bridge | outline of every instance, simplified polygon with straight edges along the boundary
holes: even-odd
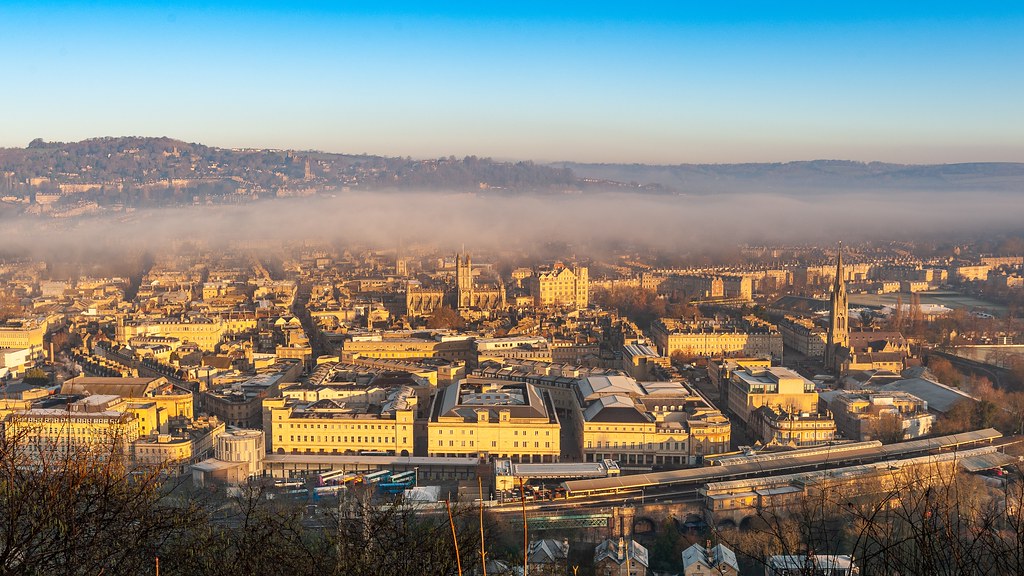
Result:
[[[624,505],[620,502],[610,506],[606,504],[592,508],[538,509],[528,506],[526,521],[529,533],[537,533],[552,530],[567,530],[580,529],[591,530],[603,538],[613,536],[619,528],[628,526],[633,533],[649,533],[658,531],[665,521],[672,521],[682,528],[687,522],[696,523],[703,522],[702,501],[695,496],[692,501],[669,504],[654,502],[642,504],[635,500],[631,500]],[[521,529],[523,517],[521,511],[513,508],[498,508],[491,510],[497,520],[511,527]]]

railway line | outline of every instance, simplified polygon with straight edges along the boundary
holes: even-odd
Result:
[[[732,457],[723,460],[729,463],[698,468],[562,482],[566,496],[551,501],[527,502],[527,511],[560,511],[620,506],[632,503],[654,503],[667,504],[693,502],[697,500],[697,491],[706,483],[841,467],[989,446],[1004,446],[1024,441],[1024,437],[1005,437],[999,432],[990,428],[963,433],[885,445],[875,442],[861,442],[829,447],[817,447],[776,454]],[[509,501],[497,506],[496,509],[521,507],[520,501]]]

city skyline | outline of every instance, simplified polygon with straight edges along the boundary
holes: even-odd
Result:
[[[1014,97],[1021,92],[1023,9],[1011,5],[896,7],[870,3],[840,10],[797,3],[768,8],[738,3],[720,7],[529,5],[483,7],[466,4],[341,7],[323,3],[294,8],[273,3],[157,4],[48,2],[14,4],[0,26],[0,47],[17,56],[7,67],[14,89],[3,92],[0,105],[13,112],[6,118],[0,147],[24,146],[34,138],[69,141],[107,135],[164,135],[218,146],[305,149],[421,158],[472,155],[545,161],[680,163],[772,162],[824,158],[911,163],[1024,161],[1024,119]]]
[[[198,576],[445,575],[595,576],[1024,574],[1024,111],[1024,4],[884,3],[560,3],[203,1],[11,0],[0,11],[5,86],[0,96],[0,505],[0,573]]]

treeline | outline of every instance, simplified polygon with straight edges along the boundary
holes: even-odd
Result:
[[[222,490],[192,489],[190,477],[175,479],[160,468],[130,468],[118,450],[98,453],[96,446],[67,455],[58,450],[35,451],[29,438],[19,444],[7,437],[0,439],[0,575],[93,575],[274,576],[457,574],[459,560],[464,567],[480,566],[480,525],[475,508],[455,508],[450,519],[444,509],[424,513],[397,501],[370,504],[369,491],[352,490],[351,506],[331,506],[326,496],[316,508],[281,494],[272,495],[259,483],[250,483],[229,496]],[[460,538],[458,559],[451,526]],[[500,559],[502,549],[488,550]]]
[[[282,184],[285,177],[302,177],[305,163],[299,163],[286,152],[261,150],[257,151],[240,151],[216,148],[165,138],[120,137],[91,139],[72,143],[47,143],[37,138],[26,148],[0,149],[0,171],[13,173],[14,183],[21,183],[33,178],[49,178],[51,187],[63,183],[89,183],[116,182],[131,186],[137,186],[161,180],[184,178],[239,178],[251,183],[268,187]]]
[[[772,555],[797,555],[799,567],[788,573],[813,575],[827,572],[813,568],[815,558],[825,560],[833,554],[852,555],[861,575],[941,575],[1024,574],[1024,509],[1021,505],[1024,492],[1016,466],[1008,477],[983,477],[958,471],[958,462],[941,464],[927,464],[910,469],[892,469],[871,479],[825,478],[811,485],[798,501],[783,495],[769,497],[737,526],[728,520],[717,524],[713,537],[736,551],[743,574],[765,573],[765,559]]]
[[[938,419],[933,429],[934,434],[953,434],[975,429],[994,427],[1005,434],[1018,435],[1024,433],[1024,391],[997,388],[987,377],[963,373],[956,369],[950,361],[938,356],[928,356],[927,368],[939,382],[959,388],[970,394],[975,400],[963,400],[955,405]],[[1019,364],[1015,367],[1014,374],[1018,378],[1024,376],[1024,364]]]
[[[654,320],[664,317],[677,318],[692,318],[700,316],[700,310],[685,297],[668,297],[658,294],[654,290],[637,287],[615,287],[608,289],[599,287],[592,290],[592,299],[595,304],[609,310],[616,310],[622,315],[629,319],[642,329],[646,330]]]

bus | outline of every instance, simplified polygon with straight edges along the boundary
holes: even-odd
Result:
[[[386,481],[390,478],[391,472],[388,470],[380,470],[380,471],[363,475],[361,478],[362,483],[371,484]]]
[[[357,474],[340,470],[333,471],[322,473],[317,476],[317,486],[324,486],[336,484],[343,484],[355,478]]]
[[[416,471],[414,470],[397,474],[391,477],[389,481],[378,483],[378,490],[387,494],[398,494],[403,492],[407,489],[415,484],[416,480]]]

